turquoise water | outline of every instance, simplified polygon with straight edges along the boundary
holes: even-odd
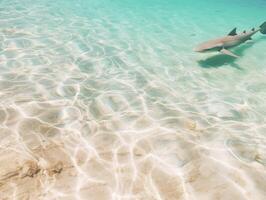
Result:
[[[86,199],[86,195],[82,193],[88,181],[79,177],[87,176],[98,181],[106,181],[104,187],[92,193],[91,199],[216,199],[223,195],[223,199],[265,199],[266,129],[265,123],[266,109],[266,78],[266,37],[259,33],[254,36],[252,41],[231,50],[241,57],[236,59],[217,53],[199,54],[192,51],[197,44],[209,39],[225,35],[235,27],[241,32],[261,25],[266,19],[266,0],[221,0],[217,1],[205,0],[74,0],[0,0],[0,87],[1,117],[1,129],[10,131],[9,136],[0,136],[8,139],[0,141],[0,148],[8,146],[34,155],[33,146],[44,146],[40,138],[54,142],[62,141],[65,145],[69,156],[75,161],[77,149],[82,149],[88,157],[86,163],[81,166],[74,165],[77,170],[78,178],[74,179],[75,185],[74,197],[67,189],[61,191],[56,185],[46,194],[47,199],[55,198]],[[110,168],[109,180],[86,167],[93,156],[93,152],[98,152],[96,157],[103,168]],[[141,148],[145,155],[139,160],[134,158],[134,148]],[[143,161],[151,162],[154,167],[147,170],[147,174],[141,171]],[[125,148],[129,158],[120,160],[118,152]],[[130,170],[125,175],[116,170],[115,166],[125,167]],[[113,159],[106,160],[101,152],[110,153]],[[49,126],[49,132],[42,132],[41,126]],[[35,136],[29,136],[24,126],[34,127],[27,129]],[[164,182],[170,183],[169,190],[164,188]],[[32,126],[37,121],[42,125]],[[103,192],[106,196],[96,197]],[[17,143],[10,143],[16,137]],[[135,184],[142,188],[135,189]],[[13,192],[9,187],[6,191]],[[73,138],[78,141],[72,143]]]

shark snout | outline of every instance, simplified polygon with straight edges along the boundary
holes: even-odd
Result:
[[[196,46],[195,46],[193,50],[195,52],[204,52],[206,49],[204,45],[205,44],[200,44]]]
[[[192,50],[195,52],[203,52],[204,50],[202,48],[196,47]]]

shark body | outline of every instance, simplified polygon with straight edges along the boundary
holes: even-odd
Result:
[[[266,34],[266,22],[264,22],[260,27],[256,29],[254,28],[250,31],[245,31],[239,34],[236,33],[236,29],[238,28],[235,28],[226,36],[219,38],[207,41],[200,44],[194,49],[194,51],[199,52],[218,51],[221,53],[238,58],[236,57],[239,57],[229,50],[227,50],[231,48],[239,45],[246,42],[246,41],[251,40],[251,37],[258,32],[261,32],[262,34]]]

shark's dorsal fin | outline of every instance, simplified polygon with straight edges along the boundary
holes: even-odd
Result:
[[[236,30],[238,28],[234,28],[228,35],[230,36],[234,36],[237,35]]]

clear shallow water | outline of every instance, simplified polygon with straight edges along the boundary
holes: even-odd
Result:
[[[231,199],[264,199],[266,189],[265,180],[266,148],[265,123],[266,107],[265,76],[266,72],[265,63],[266,38],[259,34],[254,36],[254,40],[233,50],[240,58],[236,60],[217,54],[196,54],[192,50],[195,45],[207,39],[226,34],[236,26],[241,31],[258,26],[266,20],[265,14],[266,2],[261,0],[251,1],[186,1],[168,0],[163,2],[158,0],[129,1],[85,0],[50,1],[2,0],[0,4],[0,119],[1,127],[0,154],[2,162],[0,173],[0,193],[3,198],[56,199]],[[39,169],[35,176],[23,178],[29,161],[36,163]],[[63,163],[62,173],[51,175],[51,168],[59,162]]]

